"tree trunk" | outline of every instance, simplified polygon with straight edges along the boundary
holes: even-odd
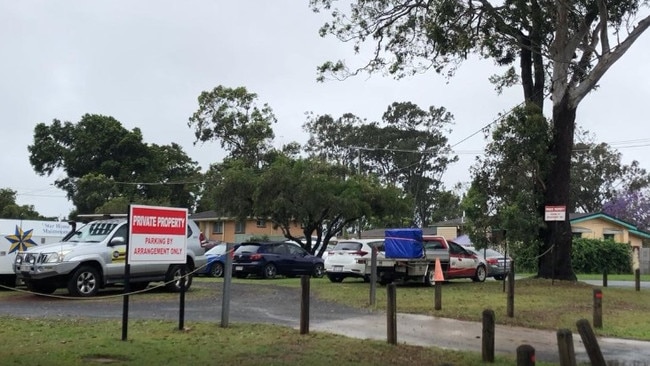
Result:
[[[554,158],[549,175],[545,178],[546,186],[544,197],[544,205],[563,205],[568,206],[570,189],[570,178],[571,156],[575,126],[576,108],[570,104],[566,96],[560,101],[553,104],[553,134],[549,154]],[[565,221],[547,222],[546,228],[541,230],[541,236],[543,243],[540,249],[538,276],[544,278],[551,278],[561,280],[576,280],[571,261],[572,245],[572,236],[569,218],[569,212],[567,212]],[[543,216],[544,207],[540,207]]]

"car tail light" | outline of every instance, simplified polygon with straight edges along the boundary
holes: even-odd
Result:
[[[206,238],[203,232],[200,232],[199,237],[200,243],[203,244],[206,242]]]
[[[253,254],[249,256],[250,260],[258,260],[262,259],[262,255],[260,254]]]
[[[351,254],[360,256],[364,256],[368,254],[368,252],[360,250],[356,251],[351,253]]]
[[[356,259],[356,262],[359,264],[366,264],[366,259],[364,258],[358,258],[360,259]]]
[[[488,260],[487,258],[487,263],[490,264],[495,265],[493,264],[498,264],[499,262],[499,260],[495,258],[489,258]]]

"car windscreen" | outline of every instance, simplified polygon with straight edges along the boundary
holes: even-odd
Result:
[[[338,242],[334,248],[334,251],[356,251],[361,250],[362,246],[362,244],[358,242]]]
[[[222,255],[225,253],[226,249],[226,245],[224,244],[220,244],[216,246],[205,252],[207,253],[204,254],[218,255]]]
[[[82,227],[73,234],[67,241],[72,242],[100,242],[106,238],[115,228],[119,224],[112,222],[92,222]]]

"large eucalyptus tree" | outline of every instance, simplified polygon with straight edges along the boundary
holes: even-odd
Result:
[[[544,181],[543,204],[538,207],[538,215],[543,215],[543,205],[565,205],[569,202],[571,160],[577,108],[585,96],[596,87],[598,82],[611,66],[620,59],[650,25],[650,16],[639,13],[646,0],[609,2],[598,0],[575,1],[511,0],[500,1],[478,0],[406,0],[352,1],[349,7],[337,9],[335,0],[311,0],[310,4],[315,11],[330,11],[333,19],[321,28],[321,35],[333,35],[343,41],[350,42],[357,51],[366,43],[373,43],[371,59],[363,65],[349,67],[342,61],[326,62],[320,67],[321,77],[332,75],[343,78],[366,71],[371,73],[385,71],[399,77],[432,69],[453,74],[457,65],[471,54],[478,54],[508,68],[502,76],[492,79],[500,87],[521,84],[525,102],[534,104],[542,111],[546,95],[552,100],[551,135],[548,152],[553,162]],[[545,253],[554,246],[556,255],[540,257],[538,275],[546,278],[575,279],[571,264],[571,232],[568,219],[556,225],[551,225],[540,230],[542,243],[538,251]]]

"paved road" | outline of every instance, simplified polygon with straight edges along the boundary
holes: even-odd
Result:
[[[232,283],[229,322],[270,323],[299,328],[300,310],[300,290],[277,286],[252,284]],[[398,314],[397,320],[398,342],[424,346],[435,346],[449,349],[481,351],[482,323],[410,314]],[[4,297],[0,304],[0,314],[14,316],[122,318],[122,298],[85,300],[55,299],[25,294],[16,294]],[[365,339],[386,340],[386,313],[358,309],[311,297],[310,306],[310,329]],[[495,351],[500,354],[514,355],[517,347],[522,344],[529,344],[536,348],[537,361],[558,362],[556,332],[497,325],[495,332]],[[178,296],[170,296],[159,294],[130,296],[129,318],[178,320],[179,314]],[[645,342],[600,338],[599,344],[607,361],[616,361],[618,365],[650,365],[650,342]],[[194,297],[188,292],[185,310],[185,322],[190,323],[196,321],[221,322],[221,298],[218,294],[221,284],[196,281],[193,285],[215,289],[215,296]],[[579,335],[574,334],[574,347],[578,360],[585,363],[588,359]]]

